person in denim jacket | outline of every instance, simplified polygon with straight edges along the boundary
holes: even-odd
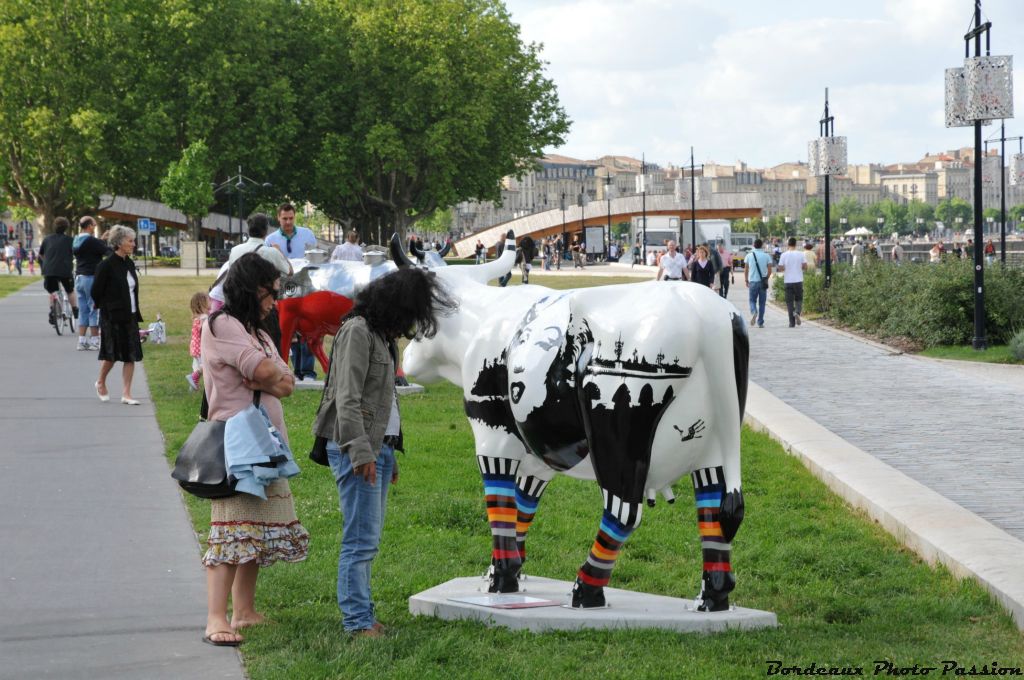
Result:
[[[372,282],[358,294],[353,307],[335,337],[332,360],[321,404],[314,422],[314,435],[327,438],[327,458],[336,480],[343,522],[343,531],[337,577],[337,597],[345,631],[359,637],[381,637],[385,630],[375,617],[370,585],[371,567],[379,547],[386,508],[389,485],[397,482],[399,472],[393,451],[402,449],[398,401],[395,386],[396,338],[413,332],[431,338],[437,331],[437,314],[449,314],[455,307],[432,273],[420,269],[404,268]]]

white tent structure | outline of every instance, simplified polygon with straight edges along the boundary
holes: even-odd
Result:
[[[851,229],[845,232],[845,236],[869,236],[873,233],[867,228],[862,226]]]

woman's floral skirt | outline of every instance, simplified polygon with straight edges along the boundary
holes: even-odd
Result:
[[[202,560],[204,566],[213,567],[224,564],[241,564],[255,561],[263,568],[277,561],[295,562],[305,560],[308,550],[309,534],[297,519],[288,481],[283,479],[272,483],[266,488],[267,501],[245,493],[223,499],[216,499],[211,502],[211,526],[208,542],[208,549]]]

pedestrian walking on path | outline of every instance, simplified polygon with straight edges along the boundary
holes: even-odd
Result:
[[[772,270],[772,260],[763,250],[763,241],[759,238],[754,241],[754,249],[747,254],[744,260],[744,281],[748,290],[748,299],[751,316],[750,321],[751,327],[756,324],[758,328],[763,328],[765,309]]]
[[[78,323],[78,350],[98,350],[100,345],[99,330],[99,311],[96,307],[92,295],[92,289],[97,267],[110,252],[108,244],[95,236],[96,223],[93,217],[85,216],[79,220],[80,233],[73,241],[72,248],[76,258],[75,289],[79,304]],[[85,336],[88,330],[89,337]]]
[[[119,225],[110,229],[108,241],[113,252],[97,266],[92,288],[93,301],[101,313],[101,342],[98,357],[101,363],[98,379],[95,384],[96,396],[103,402],[108,402],[110,398],[106,383],[106,379],[116,362],[122,362],[122,404],[136,406],[141,402],[132,397],[132,385],[135,363],[143,360],[139,326],[143,319],[139,308],[138,279],[134,263],[130,256],[135,250],[135,233],[132,229]]]
[[[788,248],[781,256],[779,262],[779,269],[784,275],[785,298],[789,320],[789,327],[801,326],[801,320],[803,297],[803,285],[804,273],[807,269],[807,262],[803,253],[796,249],[797,242],[795,237],[790,237],[787,244]]]

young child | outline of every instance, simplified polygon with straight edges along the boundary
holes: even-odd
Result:
[[[208,315],[211,300],[206,292],[197,292],[191,297],[190,306],[193,317],[189,351],[192,358],[192,372],[186,376],[191,391],[199,390],[199,384],[202,374],[202,367],[200,349],[201,334],[202,326]]]

